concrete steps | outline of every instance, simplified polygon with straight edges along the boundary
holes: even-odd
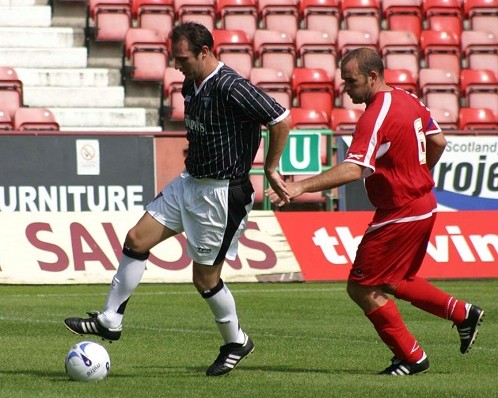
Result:
[[[113,129],[139,131],[154,131],[158,130],[158,108],[147,108],[155,102],[145,99],[142,106],[139,98],[126,99],[124,87],[121,85],[119,48],[112,53],[112,59],[100,64],[89,53],[85,45],[83,25],[84,19],[81,13],[74,17],[77,22],[62,26],[66,19],[70,21],[71,13],[67,7],[63,6],[65,16],[57,18],[55,26],[51,7],[47,5],[47,0],[0,0],[0,66],[12,66],[23,83],[24,106],[46,107],[52,110],[62,130],[90,130]]]
[[[19,5],[13,4],[4,6],[0,5],[0,26],[7,27],[47,27],[51,26],[52,10],[50,6],[46,5]]]
[[[48,49],[59,48],[84,47],[84,33],[83,29],[77,29],[69,27],[18,27],[0,26],[0,47],[5,48],[44,48]]]
[[[53,87],[96,87],[119,86],[121,77],[118,69],[100,68],[30,68],[16,67],[15,69],[19,77],[23,82],[26,87],[32,86]]]

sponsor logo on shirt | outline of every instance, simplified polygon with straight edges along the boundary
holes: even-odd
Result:
[[[204,96],[206,97],[202,97],[201,100],[203,104],[203,105],[206,109],[208,107],[210,102],[211,102],[211,98],[208,96]]]
[[[363,155],[361,154],[357,154],[349,153],[347,156],[348,159],[352,159],[359,160],[363,158]]]
[[[187,114],[185,117],[185,124],[187,128],[196,132],[202,133],[205,132],[205,127],[198,119],[196,120],[192,120]]]

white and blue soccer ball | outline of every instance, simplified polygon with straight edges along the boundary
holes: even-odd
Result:
[[[91,341],[82,341],[72,346],[65,359],[65,365],[66,373],[71,380],[78,381],[97,381],[102,380],[107,377],[110,371],[110,357],[107,351],[103,346]]]

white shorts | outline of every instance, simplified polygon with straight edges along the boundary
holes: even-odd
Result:
[[[253,206],[254,200],[254,190],[248,177],[234,180],[197,179],[184,172],[166,186],[156,198],[146,206],[146,211],[160,223],[173,231],[180,233],[185,232],[187,239],[187,255],[195,262],[206,265],[217,265],[226,258],[232,260],[236,258],[238,247],[238,241],[246,226],[249,213]]]

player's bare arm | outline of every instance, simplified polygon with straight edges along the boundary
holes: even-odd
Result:
[[[426,157],[427,166],[431,169],[435,166],[444,152],[447,142],[445,138],[443,133],[439,133],[426,136],[426,144],[427,148]]]
[[[272,191],[282,203],[289,203],[290,199],[287,191],[286,184],[278,172],[276,171],[279,163],[280,158],[286,144],[290,129],[290,115],[287,118],[269,127],[269,143],[268,152],[266,156],[264,168],[266,177],[272,189]]]
[[[315,176],[295,182],[287,182],[287,191],[290,199],[297,197],[307,192],[309,193],[322,191],[335,188],[360,179],[361,178],[364,167],[352,162],[343,162]],[[278,206],[282,206],[286,203],[280,199],[270,187],[266,192],[266,194],[272,203]]]

